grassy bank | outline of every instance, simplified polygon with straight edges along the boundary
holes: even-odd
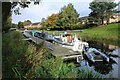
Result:
[[[77,69],[76,71],[76,67],[74,63],[63,63],[63,59],[62,61],[61,57],[57,57],[57,58],[52,55],[47,49],[44,45],[44,43],[37,45],[31,42],[24,41],[22,40],[23,38],[22,34],[19,32],[14,31],[7,33],[3,34],[2,43],[3,41],[2,48],[2,78],[17,78],[21,80],[24,78],[26,79],[33,78],[77,78],[75,77],[82,78],[96,78],[101,77],[97,75],[93,75],[91,71],[87,71],[89,72],[87,74],[82,71],[81,71]]]
[[[79,33],[77,33],[79,37],[82,37],[82,39],[92,40],[93,41],[97,41],[109,44],[117,45],[118,47],[119,43],[118,45],[119,39],[118,35],[119,37],[120,35],[120,31],[119,33],[120,29],[120,25],[119,27],[120,23],[115,23],[113,24],[105,25],[92,28],[88,29],[86,29],[81,33],[77,32]]]

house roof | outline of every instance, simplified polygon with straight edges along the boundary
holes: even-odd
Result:
[[[39,22],[35,22],[37,23],[34,23],[26,25],[24,26],[37,26],[41,23]]]
[[[37,23],[32,23],[32,27],[34,25],[37,25],[41,23],[39,22],[35,22]]]
[[[120,16],[120,13],[115,13],[112,15],[119,16]]]
[[[30,26],[32,24],[26,24],[28,25],[23,25],[26,26]]]
[[[80,17],[80,19],[85,19],[89,17],[90,16],[83,16],[85,17]]]

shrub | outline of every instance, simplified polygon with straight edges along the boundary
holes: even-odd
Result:
[[[24,55],[22,55],[26,52],[27,46],[27,42],[26,44],[23,40],[22,42],[22,37],[20,33],[16,32],[12,31],[14,32],[8,32],[10,33],[3,34],[2,43],[3,41],[2,48],[2,55],[3,53],[2,58],[2,62],[3,66],[2,64],[3,70],[2,69],[3,74],[3,78],[6,78],[19,77],[22,75],[22,68],[23,64],[22,63],[24,62],[23,57],[24,59]],[[17,75],[16,73],[13,72],[16,71],[17,71]],[[19,72],[20,75],[18,75]]]

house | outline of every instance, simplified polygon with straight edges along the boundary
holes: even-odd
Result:
[[[120,20],[120,14],[113,14],[113,17],[108,19],[110,20],[108,22],[110,23],[119,22]],[[90,16],[89,18],[89,16],[84,16],[86,17],[81,17],[80,20],[81,25],[82,24],[86,24],[92,21],[89,21]],[[103,23],[106,24],[107,23],[107,20],[105,18]],[[94,21],[91,22],[94,23]]]
[[[119,22],[120,20],[120,14],[113,14],[112,18],[109,18],[108,23],[110,23]],[[107,22],[107,20],[105,18],[103,23],[106,24]]]
[[[120,21],[120,14],[115,14],[112,16],[114,17],[109,19],[109,23],[118,22]]]
[[[87,24],[89,22],[88,17],[89,16],[85,16],[80,18],[80,23],[83,24]]]
[[[28,29],[29,28],[40,28],[41,27],[40,22],[36,22],[38,23],[34,23],[27,25],[26,25],[23,27]]]

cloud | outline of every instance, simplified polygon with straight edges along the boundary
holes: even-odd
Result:
[[[42,2],[38,5],[34,5],[33,3],[29,5],[29,8],[21,9],[20,8],[21,15],[14,15],[13,13],[12,17],[13,21],[11,22],[16,23],[20,22],[18,21],[31,20],[33,22],[40,22],[42,18],[46,18],[52,14],[53,13],[58,13],[62,7],[70,3],[71,3],[75,6],[74,7],[80,15],[80,16],[84,16],[89,14],[90,10],[88,9],[89,3],[90,2],[78,2],[74,0],[74,1],[72,0],[68,1],[70,0],[66,0],[62,1],[64,0],[59,0],[57,1],[51,0],[51,2],[48,1],[47,3],[46,0],[42,0],[45,2]],[[71,2],[72,1],[74,2]]]

